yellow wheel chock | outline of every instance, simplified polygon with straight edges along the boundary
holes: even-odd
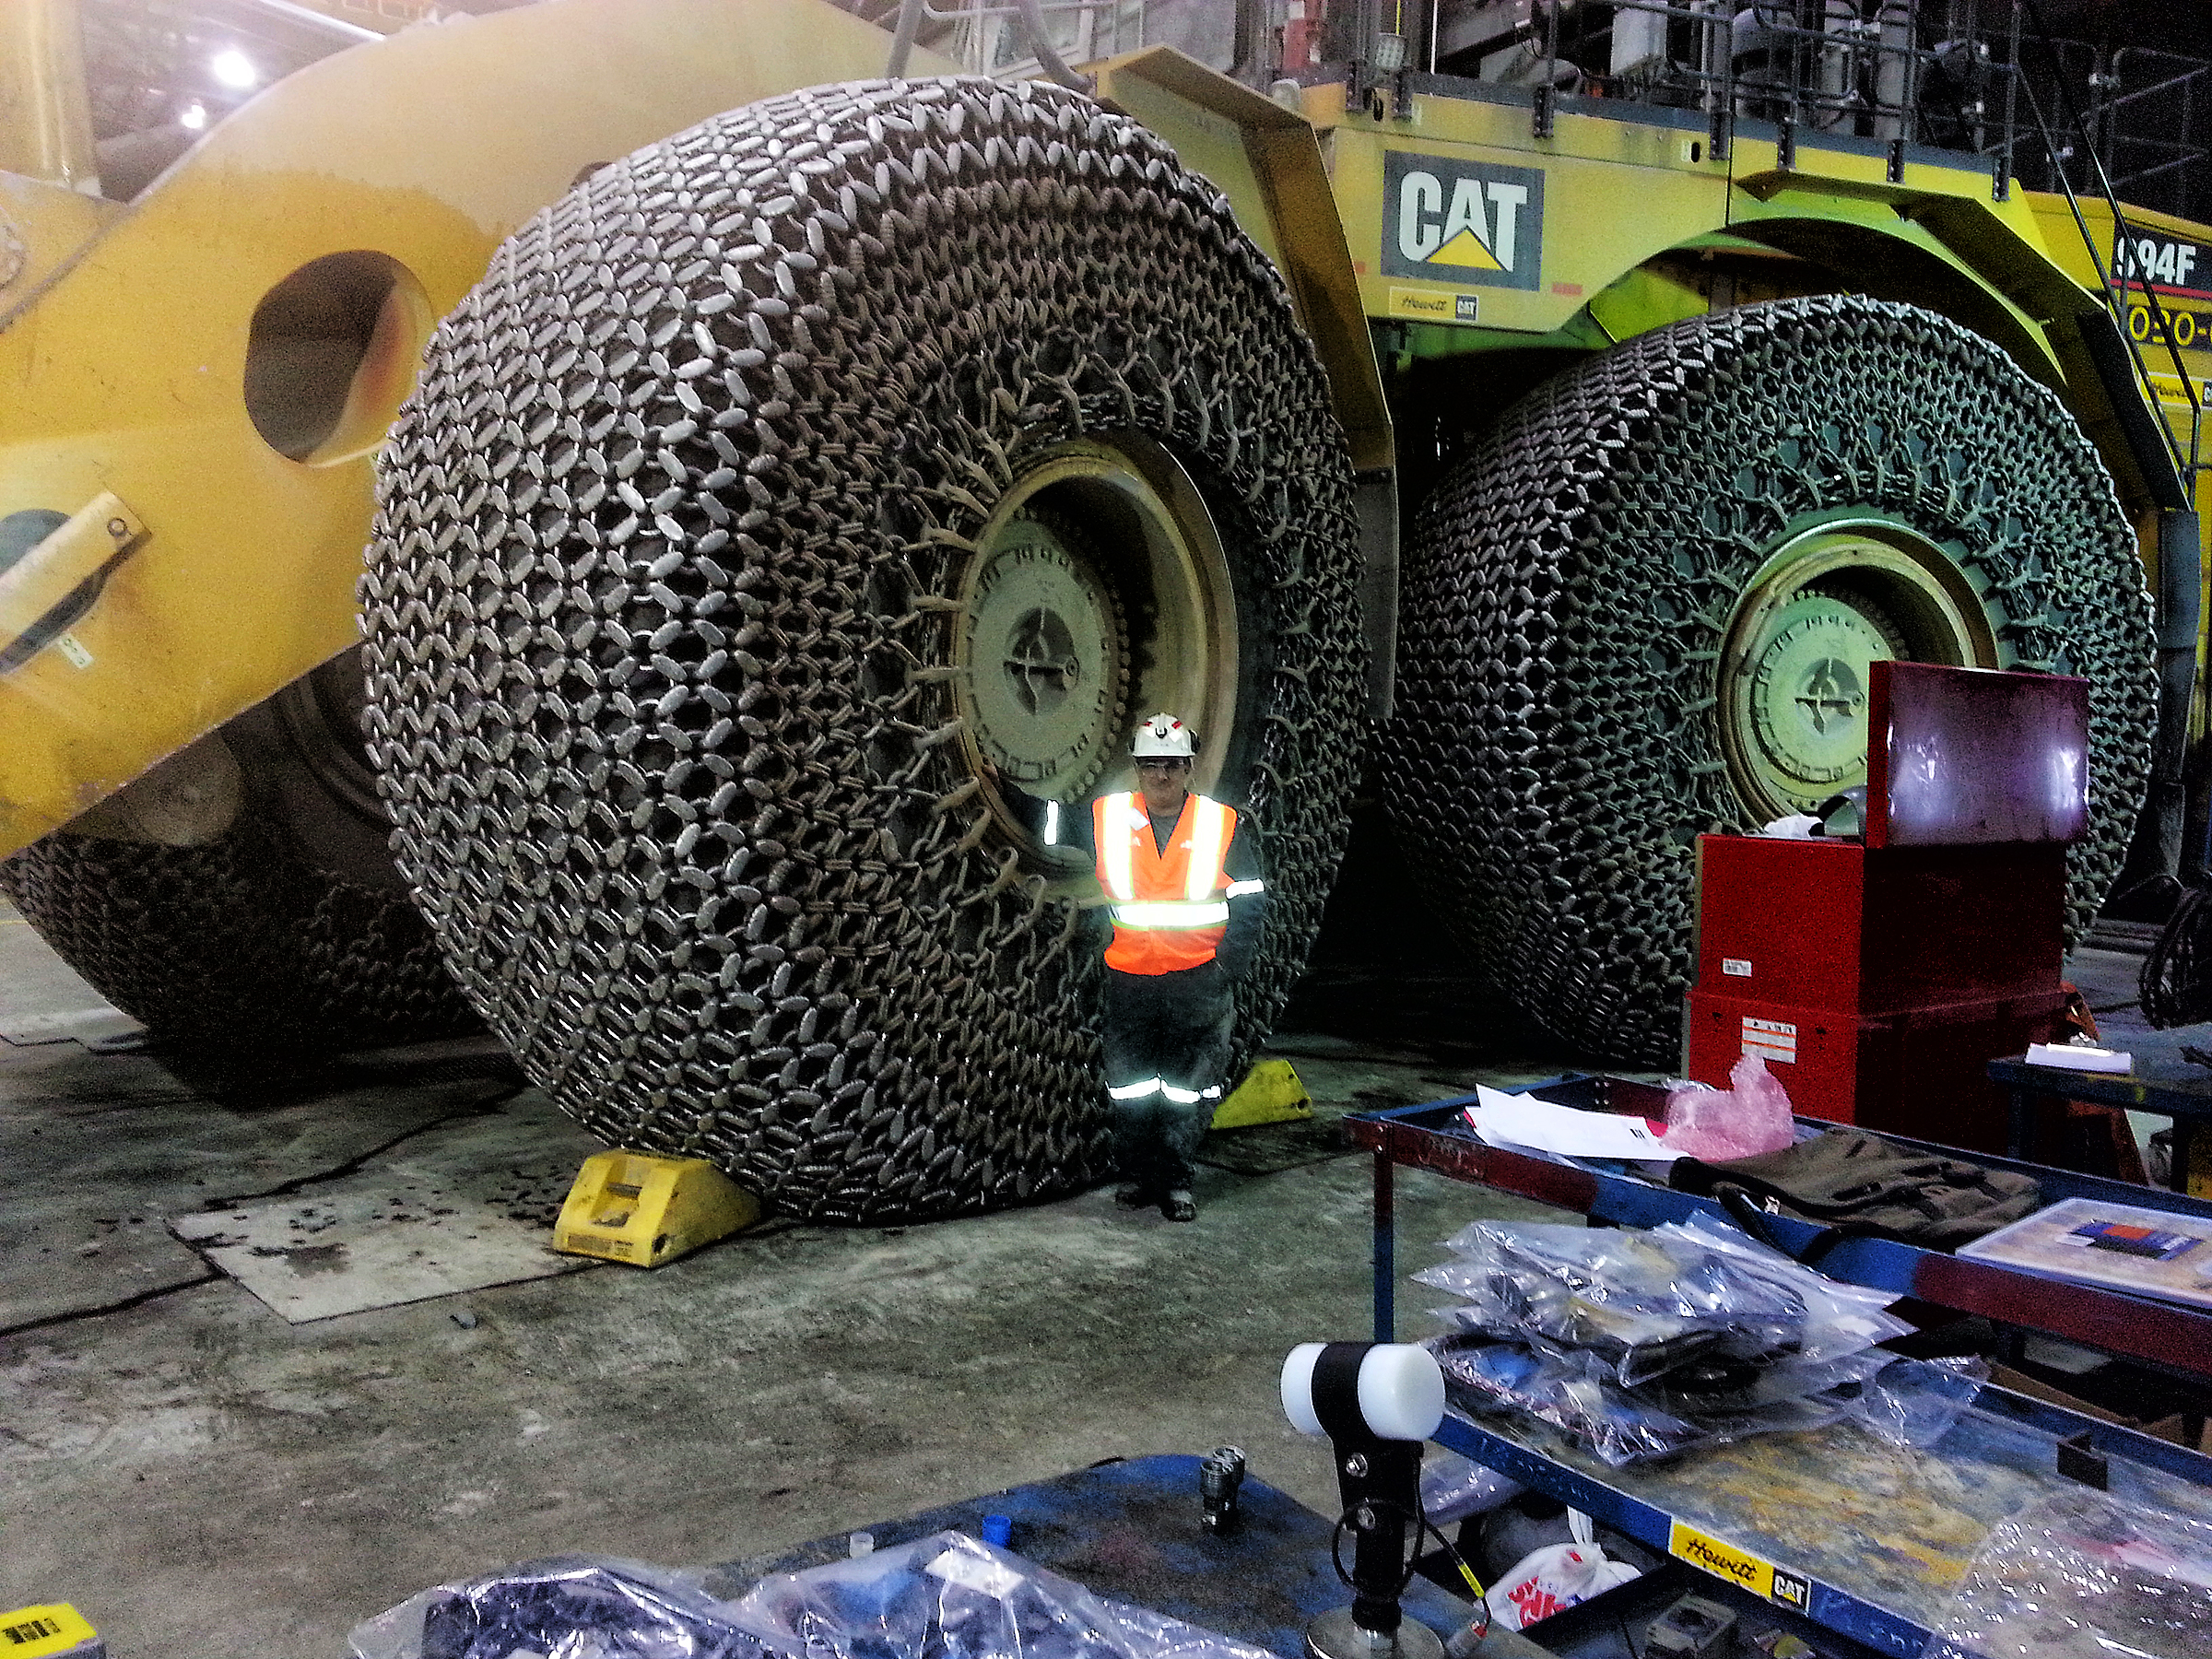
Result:
[[[555,1250],[645,1267],[655,1267],[753,1224],[762,1213],[759,1202],[704,1159],[678,1159],[616,1149],[586,1159],[563,1205],[555,1230]]]
[[[1218,1107],[1210,1128],[1219,1130],[1309,1119],[1312,1116],[1311,1097],[1288,1061],[1270,1058],[1254,1064],[1241,1083]]]
[[[15,1659],[105,1659],[106,1646],[92,1626],[69,1604],[52,1604],[22,1607],[0,1613],[0,1650]]]

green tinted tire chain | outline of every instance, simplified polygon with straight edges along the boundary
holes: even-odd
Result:
[[[1262,1035],[1300,967],[1343,842],[1362,698],[1351,474],[1323,374],[1276,270],[1236,228],[1225,199],[1137,124],[1056,87],[953,81],[863,83],[795,93],[724,115],[610,166],[520,230],[429,347],[423,380],[387,445],[364,598],[372,749],[406,875],[459,981],[531,1077],[599,1135],[631,1148],[707,1157],[789,1215],[854,1221],[944,1215],[1063,1194],[1104,1173],[1107,1121],[1096,1064],[1096,948],[977,800],[948,676],[962,572],[991,511],[1030,457],[1079,434],[1147,433],[1199,477],[1245,585],[1247,682],[1226,794],[1246,808],[1271,862],[1266,947],[1241,991],[1240,1059]]]
[[[2089,924],[2116,875],[2145,788],[2155,708],[2152,618],[2132,532],[2100,459],[2060,402],[1983,338],[1923,310],[1854,297],[1827,296],[1754,305],[1657,329],[1562,374],[1523,402],[1422,503],[1409,539],[1399,649],[1398,714],[1384,736],[1386,795],[1406,841],[1483,977],[1537,1029],[1587,1053],[1658,1065],[1677,1064],[1682,1002],[1692,974],[1696,833],[1757,830],[1726,775],[1717,724],[1720,650],[1737,598],[1771,549],[1807,519],[1844,508],[1883,516],[1951,551],[1991,618],[2003,666],[2079,674],[2091,680],[2091,828],[2069,855],[2068,944]]]

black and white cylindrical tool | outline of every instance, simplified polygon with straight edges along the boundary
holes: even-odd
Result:
[[[1398,1601],[1407,1579],[1406,1533],[1419,1528],[1419,1468],[1423,1443],[1441,1423],[1444,1403],[1442,1375],[1432,1354],[1412,1344],[1307,1343],[1291,1349],[1283,1368],[1280,1389],[1287,1417],[1301,1432],[1328,1435],[1333,1444],[1343,1507],[1339,1526],[1352,1528],[1357,1542],[1350,1579],[1354,1605],[1320,1616],[1306,1631],[1307,1659],[1441,1659],[1442,1641],[1424,1625],[1405,1619]]]

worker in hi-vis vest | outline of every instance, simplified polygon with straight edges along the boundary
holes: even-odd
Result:
[[[1241,833],[1237,811],[1189,790],[1194,750],[1193,735],[1174,715],[1161,712],[1138,727],[1132,747],[1139,788],[1101,796],[1092,805],[1092,842],[1112,931],[1106,951],[1102,1031],[1107,1092],[1112,1103],[1116,1158],[1123,1182],[1115,1200],[1132,1207],[1156,1204],[1171,1221],[1195,1219],[1192,1159],[1224,1090],[1234,1021],[1233,988],[1258,947],[1265,890],[1255,834]]]

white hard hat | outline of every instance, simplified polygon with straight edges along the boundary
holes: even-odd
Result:
[[[1130,753],[1135,758],[1191,758],[1195,754],[1193,735],[1187,727],[1172,714],[1163,712],[1147,718],[1136,730]]]

